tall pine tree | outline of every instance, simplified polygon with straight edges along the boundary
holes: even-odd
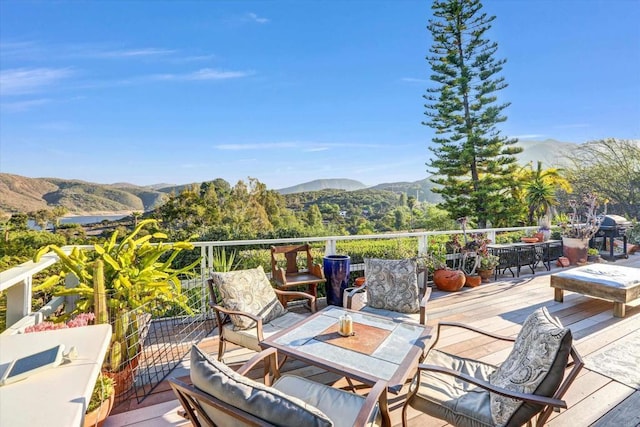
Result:
[[[495,93],[507,86],[503,77],[498,76],[506,60],[494,58],[498,45],[484,37],[496,16],[489,17],[481,12],[482,6],[479,0],[433,0],[433,17],[427,26],[433,38],[430,54],[427,58],[432,70],[431,80],[436,83],[425,94],[428,121],[422,122],[435,130],[434,145],[428,148],[434,153],[434,158],[427,165],[436,176],[431,180],[438,185],[433,191],[441,194],[444,200],[441,206],[455,218],[465,216],[476,219],[479,227],[486,227],[488,220],[495,226],[508,224],[509,220],[522,215],[521,202],[511,197],[517,184],[514,174],[517,167],[515,155],[523,150],[514,146],[517,141],[500,135],[496,125],[507,120],[501,113],[510,103],[498,103]]]

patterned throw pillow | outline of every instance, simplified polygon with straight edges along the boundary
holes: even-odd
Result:
[[[254,269],[243,270],[228,272],[212,272],[212,278],[220,291],[223,306],[232,310],[242,311],[262,317],[264,324],[285,314],[286,310],[279,301],[262,267],[262,265]],[[256,326],[256,322],[246,316],[231,315],[231,320],[236,330],[252,328]]]
[[[373,308],[385,309],[403,313],[419,313],[419,293],[417,281],[417,266],[415,260],[410,259],[402,260],[365,259],[365,274],[367,286],[367,305]]]
[[[566,347],[571,345],[571,334],[569,329],[565,328],[556,320],[551,317],[546,308],[542,307],[533,312],[525,321],[522,328],[515,341],[511,352],[503,364],[494,371],[488,379],[491,384],[514,391],[526,393],[534,393],[543,381],[548,381],[547,375],[552,368],[560,350],[564,347],[562,354],[569,355]],[[493,393],[490,394],[491,413],[495,426],[504,426],[523,402]],[[559,374],[563,375],[567,360],[564,360],[562,368]],[[555,382],[555,390],[562,378]]]

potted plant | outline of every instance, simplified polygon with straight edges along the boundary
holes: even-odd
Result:
[[[148,227],[157,226],[157,220],[149,219],[140,222],[132,232],[119,241],[117,230],[104,244],[95,244],[92,251],[75,247],[70,253],[55,245],[48,245],[40,249],[34,257],[35,261],[51,250],[58,255],[63,269],[46,279],[37,289],[52,289],[55,295],[77,296],[71,315],[91,311],[96,313],[96,323],[110,323],[113,329],[112,338],[103,367],[105,374],[115,378],[117,396],[131,389],[146,326],[153,314],[160,314],[169,306],[179,305],[187,313],[191,312],[181,291],[180,276],[191,274],[199,260],[180,268],[173,268],[173,262],[180,251],[194,248],[189,242],[163,243],[168,237],[162,232],[142,233]],[[69,273],[77,278],[78,286],[66,289],[62,283]]]
[[[418,265],[424,265],[432,276],[434,285],[440,290],[449,292],[458,291],[465,285],[465,277],[463,271],[456,269],[449,269],[446,262],[446,256],[443,252],[436,254],[430,253],[422,257],[418,257]]]
[[[640,222],[634,220],[631,228],[627,230],[626,234],[628,239],[629,245],[628,253],[633,254],[640,251]]]
[[[549,240],[551,236],[551,223],[549,215],[545,214],[539,218],[538,223],[539,227],[538,232],[542,236],[542,240],[539,240],[545,242]]]
[[[599,262],[600,260],[600,254],[598,249],[596,248],[589,248],[587,252],[587,261],[590,262]]]
[[[563,244],[563,253],[564,257],[568,258],[571,265],[575,265],[579,262],[586,262],[589,241],[598,231],[601,223],[606,213],[606,203],[604,213],[600,214],[596,212],[599,205],[596,195],[591,192],[583,196],[581,204],[577,200],[572,200],[568,203],[573,212],[568,214],[568,221],[560,223],[561,233]],[[582,212],[578,212],[581,208]]]
[[[488,282],[490,277],[494,274],[494,269],[498,266],[499,262],[499,256],[491,254],[486,251],[485,253],[479,254],[480,261],[478,269],[478,273],[480,276],[483,282]]]
[[[105,375],[101,374],[98,378],[94,387],[91,398],[86,411],[84,421],[84,427],[101,427],[109,415],[113,406],[115,398],[115,383],[113,379]]]

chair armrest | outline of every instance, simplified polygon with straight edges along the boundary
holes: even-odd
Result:
[[[309,273],[320,278],[324,280],[325,278],[322,266],[320,264],[314,263],[309,266]]]
[[[247,317],[255,321],[256,323],[256,337],[258,341],[262,341],[264,339],[263,332],[263,321],[261,316],[259,316],[244,312],[235,310],[231,310],[215,304],[209,304],[214,310],[216,316],[216,320],[218,324],[219,333],[222,337],[223,331],[223,326],[224,322],[221,313],[228,316],[231,315],[235,315]]]
[[[432,349],[436,347],[439,339],[442,327],[445,326],[456,327],[464,329],[483,335],[493,338],[506,341],[513,342],[515,341],[515,338],[496,334],[486,331],[481,330],[472,326],[456,322],[438,322],[435,338],[431,343],[428,348],[426,354]]]
[[[379,380],[374,385],[368,394],[366,399],[354,422],[354,426],[364,426],[368,425],[373,413],[376,408],[376,404],[379,404],[380,411],[383,418],[387,423],[389,419],[387,396],[387,381]],[[391,425],[384,423],[383,421],[383,425]]]
[[[540,405],[546,405],[566,409],[567,407],[566,402],[562,400],[533,394],[517,392],[493,385],[485,381],[475,378],[463,373],[444,367],[432,365],[420,364],[418,367],[418,374],[422,371],[427,371],[436,372],[452,376],[478,386],[484,389],[497,394],[511,398]]]
[[[287,283],[286,276],[286,270],[281,267],[279,267],[272,271],[272,277],[274,281],[278,284],[279,284],[283,285]]]
[[[218,313],[223,313],[227,315],[235,315],[244,316],[248,317],[257,322],[263,323],[262,322],[262,317],[245,312],[235,310],[231,310],[218,305],[212,304],[211,303],[211,307]]]
[[[502,340],[506,341],[515,342],[516,338],[514,337],[507,336],[496,334],[476,328],[472,326],[460,323],[454,322],[439,322],[438,327],[438,334],[441,326],[446,326],[457,327],[461,328],[483,335],[493,338]]]
[[[275,348],[268,348],[255,355],[242,365],[236,372],[244,376],[256,366],[260,362],[264,361],[264,376],[265,384],[269,386],[273,383],[274,380],[280,377],[278,358],[277,351]],[[268,375],[271,374],[271,377]]]
[[[283,296],[300,297],[308,299],[312,313],[315,313],[317,309],[316,297],[312,295],[305,292],[297,291],[287,291],[274,288],[275,294]],[[284,298],[285,304],[286,308],[286,302],[288,302],[288,298]]]

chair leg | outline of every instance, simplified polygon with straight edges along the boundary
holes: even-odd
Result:
[[[225,351],[226,347],[226,342],[221,335],[220,337],[219,335],[218,357],[218,361],[222,361],[222,357]]]
[[[311,283],[313,284],[309,284],[309,293],[315,297],[317,298],[317,283]]]

